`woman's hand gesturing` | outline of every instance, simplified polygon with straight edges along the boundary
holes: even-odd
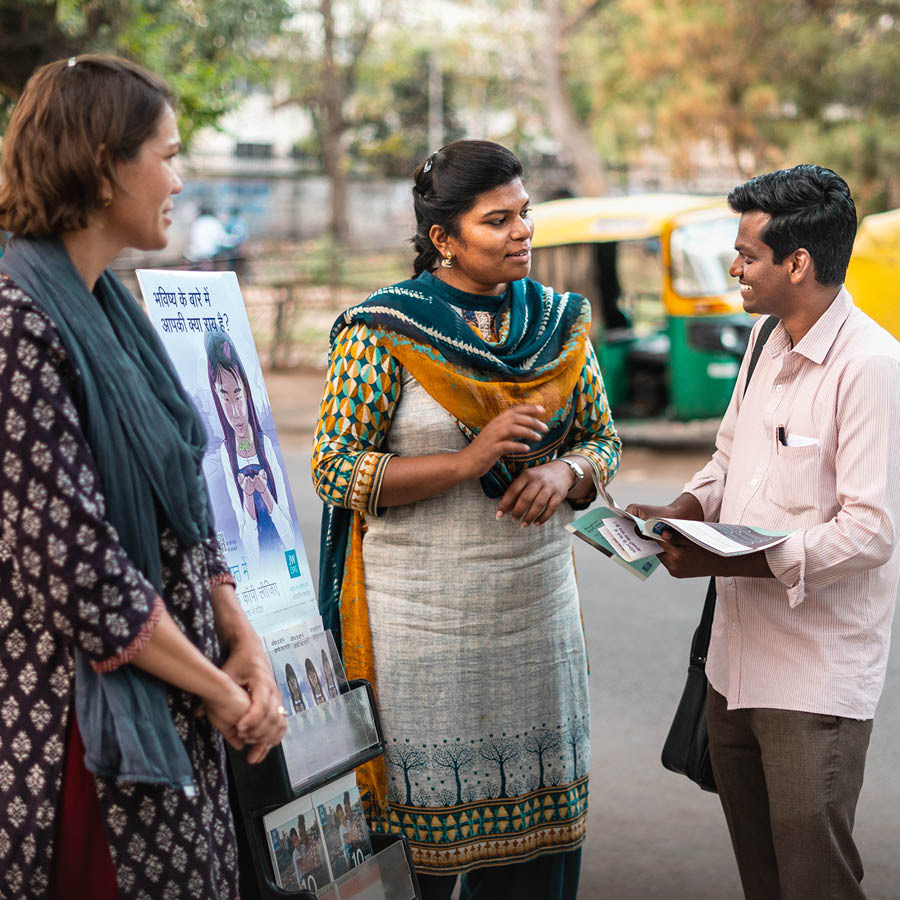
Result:
[[[489,421],[467,447],[458,452],[466,462],[467,475],[471,478],[480,478],[490,470],[500,457],[505,455],[528,452],[530,446],[524,441],[535,441],[541,439],[548,429],[547,425],[539,418],[545,411],[541,405],[518,405],[504,411]]]

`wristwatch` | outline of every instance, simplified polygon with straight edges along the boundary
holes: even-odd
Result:
[[[569,458],[561,457],[557,459],[570,467],[575,476],[575,481],[570,491],[576,487],[585,476],[584,470],[580,464]]]

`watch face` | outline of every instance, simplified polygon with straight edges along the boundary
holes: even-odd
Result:
[[[574,461],[567,459],[563,461],[575,472],[577,480],[579,480],[584,477],[584,471],[580,464]]]

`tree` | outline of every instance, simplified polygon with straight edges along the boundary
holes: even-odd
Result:
[[[571,38],[584,24],[609,4],[609,0],[581,0],[567,6],[563,0],[545,0],[546,30],[542,36],[545,52],[541,67],[544,77],[545,110],[552,134],[565,149],[575,172],[578,192],[583,195],[604,195],[608,189],[604,163],[600,156],[586,116],[580,114],[573,97],[570,60],[567,53],[568,44]]]
[[[456,784],[456,803],[460,805],[463,801],[462,794],[462,783],[459,772],[473,763],[475,758],[474,750],[467,746],[458,744],[439,748],[434,751],[432,759],[436,766],[449,769],[453,772]]]
[[[292,33],[283,37],[280,67],[289,84],[288,95],[278,105],[298,104],[309,110],[317,132],[323,167],[331,187],[329,234],[338,245],[346,243],[350,235],[347,215],[347,158],[346,135],[352,124],[348,104],[357,86],[362,57],[369,44],[373,29],[386,13],[381,0],[316,0],[301,7],[301,34]]]
[[[277,32],[288,13],[287,0],[193,0],[189,3],[169,3],[164,0],[9,0],[0,0],[0,94],[9,102],[15,100],[33,70],[46,62],[85,52],[110,52],[137,60],[168,81],[178,98],[179,127],[185,144],[196,130],[215,122],[241,99],[236,83],[261,81],[265,68],[262,53],[267,39]]]
[[[610,90],[613,80],[641,115],[615,118],[609,123],[631,147],[650,144],[665,150],[675,171],[687,175],[694,165],[698,146],[727,148],[738,171],[746,176],[777,167],[812,161],[833,167],[848,179],[863,212],[900,205],[900,144],[894,135],[900,100],[895,87],[900,79],[900,55],[895,52],[900,34],[900,4],[889,0],[642,0],[620,0],[622,66],[609,72],[610,79],[595,88],[595,102]]]
[[[542,728],[541,730],[527,736],[522,744],[527,752],[537,755],[539,768],[538,788],[545,787],[544,755],[559,748],[560,744],[559,733],[547,728]]]
[[[388,176],[407,178],[424,157],[441,146],[466,135],[456,113],[458,97],[465,88],[463,77],[455,70],[455,56],[423,44],[411,43],[409,33],[404,31],[374,45],[363,59],[358,88],[354,97],[355,118],[349,149],[352,157]],[[441,59],[450,58],[451,64],[441,65]]]
[[[572,776],[573,781],[578,778],[578,746],[585,736],[585,731],[583,723],[581,719],[575,718],[568,723],[565,730],[565,740],[572,752],[572,763],[573,767]]]
[[[411,771],[425,766],[428,762],[428,757],[424,752],[406,744],[392,746],[387,753],[390,762],[403,770],[405,785],[405,805],[412,805],[412,785],[409,775]]]
[[[492,761],[498,765],[500,778],[499,792],[498,796],[503,797],[508,796],[506,782],[506,765],[519,757],[521,752],[521,748],[518,742],[505,738],[492,739],[481,748],[480,755],[487,761]]]

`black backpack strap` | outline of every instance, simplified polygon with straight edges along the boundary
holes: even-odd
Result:
[[[745,395],[763,348],[772,332],[779,323],[780,319],[774,316],[768,316],[760,328],[748,365],[747,374],[744,389],[744,395]]]
[[[707,594],[701,618],[692,640],[690,663],[694,666],[705,667],[716,600],[715,576],[709,579]],[[745,395],[763,348],[772,332],[781,320],[774,316],[768,316],[761,326],[749,361],[744,389]]]

